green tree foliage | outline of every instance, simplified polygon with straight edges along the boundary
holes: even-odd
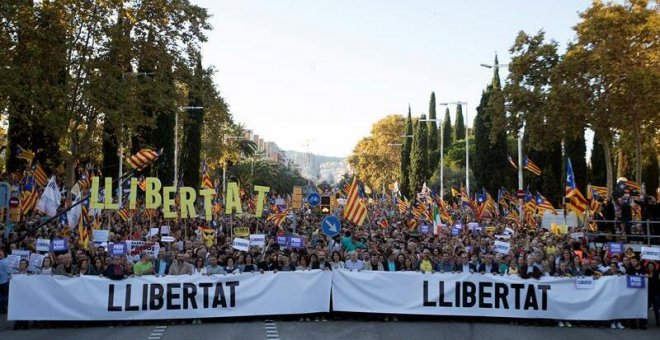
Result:
[[[643,181],[647,195],[653,196],[657,191],[659,185],[660,171],[657,154],[651,154],[644,163],[644,167],[643,174],[644,174]]]
[[[431,171],[438,166],[439,156],[439,144],[438,125],[436,111],[436,99],[435,94],[436,93],[432,92],[429,105],[429,115],[428,138],[428,150],[429,166]]]
[[[413,136],[413,124],[411,114],[411,110],[409,106],[408,110],[408,114],[406,122],[405,137],[403,137],[403,143],[400,156],[401,161],[400,166],[400,172],[399,187],[401,192],[403,196],[409,197],[410,175],[412,139],[407,136]]]
[[[466,129],[463,115],[462,110],[462,106],[459,102],[456,109],[455,126],[455,131],[454,141],[463,140],[465,139],[466,133]]]
[[[449,147],[453,144],[454,140],[452,125],[450,117],[450,112],[448,106],[445,111],[445,116],[443,122],[443,137],[444,153],[446,154],[447,151]]]
[[[579,187],[583,192],[586,188],[587,184],[586,146],[586,142],[584,137],[584,133],[582,133],[573,138],[565,140],[565,149],[566,157],[570,158],[575,176],[575,180]]]
[[[505,131],[497,131],[497,133],[493,133],[492,128],[492,117],[496,115],[505,115],[503,101],[499,100],[503,97],[500,94],[501,90],[498,69],[498,61],[496,56],[495,61],[495,70],[492,81],[482,93],[481,101],[477,109],[477,114],[474,121],[475,144],[475,151],[473,167],[478,188],[484,187],[488,192],[495,193],[501,186],[509,187],[512,173],[507,160],[507,140]]]
[[[188,96],[188,106],[187,113],[184,120],[183,135],[183,146],[181,156],[182,179],[185,186],[197,187],[201,184],[200,175],[201,163],[200,159],[201,155],[201,144],[202,126],[204,119],[204,99],[205,83],[208,77],[201,65],[201,56],[198,56],[190,84]]]
[[[412,144],[411,153],[410,181],[409,186],[410,193],[413,194],[419,191],[424,183],[430,176],[429,172],[428,151],[427,130],[425,121],[426,117],[423,113],[416,124],[413,135],[414,135]]]
[[[300,174],[297,170],[288,167],[279,162],[252,156],[247,158],[231,167],[229,171],[234,178],[235,176],[240,188],[251,188],[255,185],[261,185],[270,187],[271,192],[277,192],[281,194],[290,194],[294,186],[302,186],[308,183]]]

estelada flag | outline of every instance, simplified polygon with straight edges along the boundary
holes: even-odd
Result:
[[[147,148],[146,148],[139,151],[135,154],[127,158],[127,162],[134,168],[137,170],[141,170],[147,166],[152,162],[159,157],[161,152],[157,152]]]

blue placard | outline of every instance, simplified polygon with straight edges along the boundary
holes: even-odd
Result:
[[[423,233],[429,233],[429,226],[427,225],[423,225],[421,226],[420,227],[420,232]]]
[[[303,248],[304,244],[303,239],[300,237],[289,236],[288,239],[288,243],[290,248],[296,248],[298,249]]]
[[[52,252],[68,251],[69,250],[68,241],[67,239],[55,239],[51,241],[50,250]]]
[[[281,246],[285,246],[287,243],[287,237],[285,236],[277,236],[277,244]]]
[[[327,235],[331,237],[333,237],[340,233],[341,227],[341,223],[339,219],[335,216],[333,215],[327,215],[323,220],[321,224],[322,231]]]
[[[319,194],[315,192],[311,193],[307,196],[307,202],[313,207],[314,207],[320,204],[321,200],[321,198]]]
[[[460,229],[455,227],[454,226],[451,230],[451,235],[454,236],[458,236],[460,232]]]
[[[127,244],[125,243],[114,243],[109,246],[109,252],[110,256],[124,256],[127,252]]]
[[[609,242],[608,245],[609,252],[612,254],[623,254],[624,252],[624,247],[622,242]]]
[[[630,288],[642,289],[645,288],[645,277],[643,276],[638,276],[630,275],[628,276],[627,277],[627,287]]]

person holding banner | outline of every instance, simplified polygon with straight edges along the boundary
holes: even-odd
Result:
[[[43,260],[41,270],[40,268],[39,274],[44,275],[53,275],[53,271],[51,258],[49,257],[45,257]]]
[[[193,275],[194,269],[192,264],[186,261],[186,253],[178,253],[176,257],[176,261],[169,267],[168,275]]]
[[[62,262],[57,267],[54,272],[54,275],[62,275],[71,277],[79,274],[79,268],[74,264],[72,264],[72,260],[71,253],[61,255]]]
[[[123,280],[126,276],[121,260],[120,256],[113,256],[111,264],[107,266],[105,273],[104,271],[104,276],[112,280]]]
[[[133,265],[133,273],[135,276],[150,275],[154,275],[154,267],[149,254],[144,251],[140,256],[140,260]]]

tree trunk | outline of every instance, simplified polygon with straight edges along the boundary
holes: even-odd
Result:
[[[634,128],[635,146],[635,154],[636,158],[635,163],[635,182],[641,185],[642,181],[642,138],[640,128],[640,124],[638,123],[633,124]]]
[[[612,161],[612,153],[611,146],[609,141],[610,139],[608,134],[601,139],[601,144],[603,147],[606,169],[606,183],[609,196],[612,193],[614,188],[613,173],[614,171]]]

